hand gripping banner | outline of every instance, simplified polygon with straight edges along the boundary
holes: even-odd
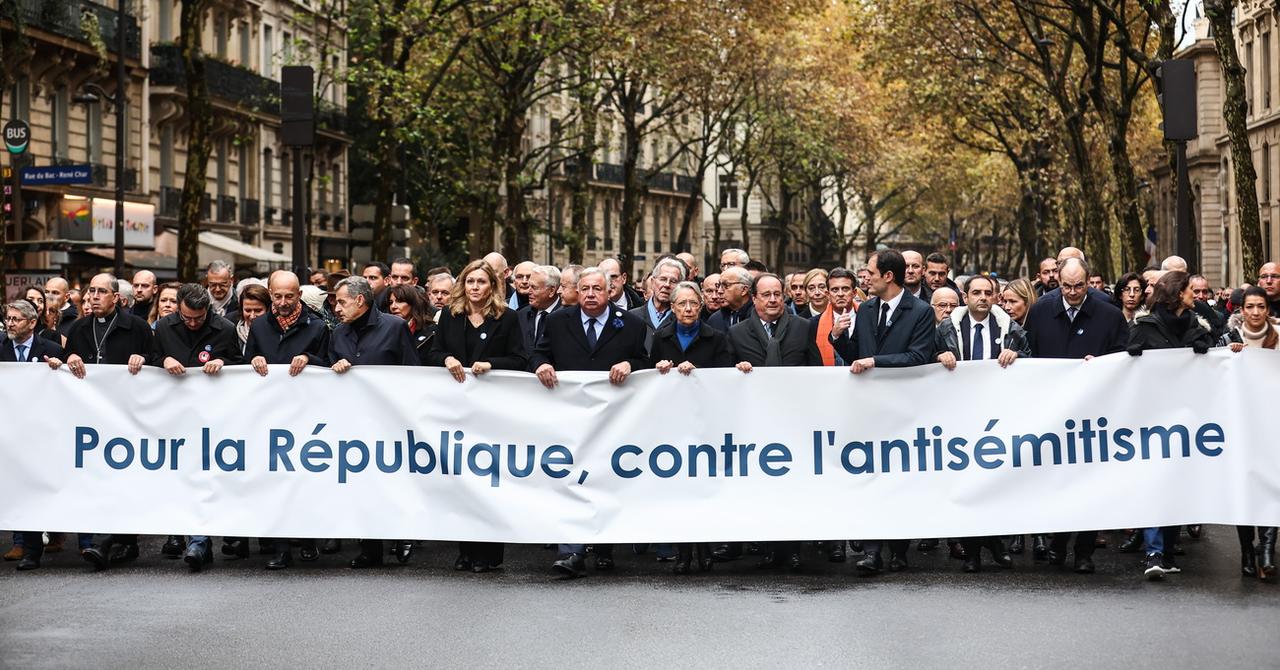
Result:
[[[618,387],[602,373],[560,373],[560,386],[548,391],[530,374],[494,372],[458,384],[442,369],[361,367],[342,375],[315,367],[292,379],[284,366],[273,366],[265,379],[246,367],[175,378],[151,367],[132,377],[123,367],[91,366],[85,380],[35,364],[0,364],[0,492],[0,529],[292,537],[350,537],[525,542],[647,542],[955,537],[1204,523],[1280,525],[1280,465],[1275,406],[1280,394],[1280,356],[1267,351],[1197,355],[1181,349],[1076,361],[1023,359],[1004,370],[993,362],[850,373],[846,368],[783,368],[634,374]]]

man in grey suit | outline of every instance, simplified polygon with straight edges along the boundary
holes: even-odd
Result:
[[[729,338],[740,372],[749,373],[754,367],[803,366],[808,364],[809,348],[808,337],[809,325],[808,320],[790,313],[786,309],[784,284],[776,274],[760,273],[751,286],[754,305],[754,315],[729,329]],[[758,567],[769,568],[784,566],[789,570],[798,570],[802,567],[799,542],[772,542]]]
[[[672,319],[671,304],[672,293],[676,285],[685,279],[685,266],[673,257],[666,257],[659,260],[652,271],[653,291],[651,298],[641,305],[628,311],[641,319],[647,327],[645,342],[646,351],[651,350],[654,332]]]
[[[855,374],[863,374],[877,367],[907,367],[923,365],[933,361],[934,314],[929,304],[904,291],[903,278],[906,274],[906,261],[901,253],[894,250],[881,250],[872,255],[868,263],[870,291],[874,297],[861,304],[855,320],[853,346],[839,353],[847,360],[853,360],[850,370]],[[878,574],[882,568],[881,549],[883,542],[879,540],[864,541],[865,558],[855,565],[861,575]],[[906,555],[909,539],[889,540],[890,556],[889,570],[896,571],[907,568]]]

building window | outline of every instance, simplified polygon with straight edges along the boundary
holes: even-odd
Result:
[[[85,106],[86,114],[86,129],[87,161],[92,164],[102,164],[103,141],[102,104],[96,103]]]
[[[342,106],[342,99],[340,95],[341,82],[341,77],[339,71],[339,60],[337,56],[331,57],[331,97],[332,103],[336,106]]]
[[[661,247],[661,206],[655,202],[653,209],[653,252],[658,252]]]
[[[242,143],[238,146],[237,157],[237,189],[239,197],[243,199],[250,197],[252,193],[249,187],[249,148],[247,143]]]
[[[60,86],[55,89],[53,97],[51,111],[51,140],[53,157],[55,161],[69,161],[68,147],[69,143],[69,92],[65,86]]]
[[[174,182],[174,167],[173,163],[174,145],[174,130],[172,124],[165,124],[160,129],[160,154],[159,158],[160,184],[164,187],[172,187]]]
[[[1270,205],[1271,199],[1271,152],[1269,144],[1264,142],[1261,149],[1261,169],[1258,176],[1261,188],[1259,189],[1260,201],[1264,208]]]
[[[25,76],[19,76],[15,80],[10,92],[10,113],[9,118],[14,119],[29,120],[30,106],[30,86],[29,79]]]
[[[318,199],[317,197],[318,210],[323,213],[328,209],[328,180],[326,177],[326,164],[322,162],[317,165],[318,172],[316,181],[318,185]]]
[[[249,68],[251,64],[251,31],[249,22],[242,22],[239,24],[240,42],[240,64],[242,67]]]
[[[734,174],[719,175],[720,209],[736,210],[739,206],[739,202],[738,185]]]
[[[280,159],[281,189],[281,210],[292,210],[292,183],[291,162],[289,156],[289,152],[281,152]]]
[[[1253,62],[1254,51],[1252,42],[1246,42],[1244,49],[1244,67],[1248,76],[1246,76],[1246,98],[1248,114],[1252,115],[1255,107],[1254,102],[1254,93],[1257,87],[1254,73]]]
[[[345,214],[345,209],[342,205],[341,186],[341,173],[339,163],[335,162],[332,167],[332,201],[331,210],[335,216]]]
[[[274,207],[273,151],[270,148],[266,148],[263,153],[262,169],[263,195],[263,207]]]
[[[292,35],[286,31],[282,33],[282,41],[283,63],[287,65],[293,65],[293,40]]]
[[[1270,109],[1271,105],[1271,70],[1272,62],[1271,43],[1270,32],[1263,34],[1261,40],[1261,67],[1260,67],[1263,108]]]
[[[228,153],[229,149],[227,140],[225,139],[219,142],[217,149],[216,164],[216,195],[220,198],[226,196],[228,183]]]
[[[274,32],[271,25],[264,24],[262,27],[262,54],[260,71],[266,78],[274,78],[275,76],[273,65],[274,55]]]
[[[174,4],[172,0],[160,0],[157,14],[158,32],[158,38],[160,42],[170,42],[174,41],[173,30],[173,10]]]
[[[612,218],[613,203],[611,199],[606,198],[603,207],[603,233],[605,248],[610,250],[613,249]]]
[[[219,58],[225,60],[227,57],[230,27],[230,21],[227,15],[219,13],[215,15],[214,26],[215,48],[215,55]]]

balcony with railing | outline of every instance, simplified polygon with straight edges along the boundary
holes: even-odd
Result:
[[[217,196],[217,221],[220,223],[235,223],[237,220],[237,212],[238,204],[236,198],[229,196]]]
[[[85,32],[84,14],[94,16],[99,27],[101,39],[109,53],[117,53],[117,13],[115,9],[87,0],[18,0],[17,8],[23,22],[28,27],[42,30],[88,44],[93,44]],[[125,22],[126,35],[125,54],[127,58],[140,59],[141,49],[141,33],[135,16],[126,13]],[[8,16],[8,12],[3,12],[3,16]]]
[[[205,78],[210,97],[235,104],[255,112],[278,115],[280,90],[278,82],[261,76],[249,70],[206,56],[204,60]],[[185,93],[186,78],[180,49],[175,45],[159,44],[151,46],[151,67],[149,74],[151,85],[159,87],[173,87]]]
[[[260,221],[260,204],[258,200],[254,199],[245,198],[240,200],[240,221],[242,225],[249,226],[256,226]]]

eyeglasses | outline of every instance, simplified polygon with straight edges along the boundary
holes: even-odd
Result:
[[[933,308],[945,308],[954,309],[958,307],[959,303],[943,302],[933,304]]]
[[[34,320],[25,318],[27,317],[17,316],[18,317],[11,316],[4,316],[4,323],[18,323],[29,320]]]
[[[1280,274],[1259,274],[1259,281],[1270,280],[1280,280]]]

